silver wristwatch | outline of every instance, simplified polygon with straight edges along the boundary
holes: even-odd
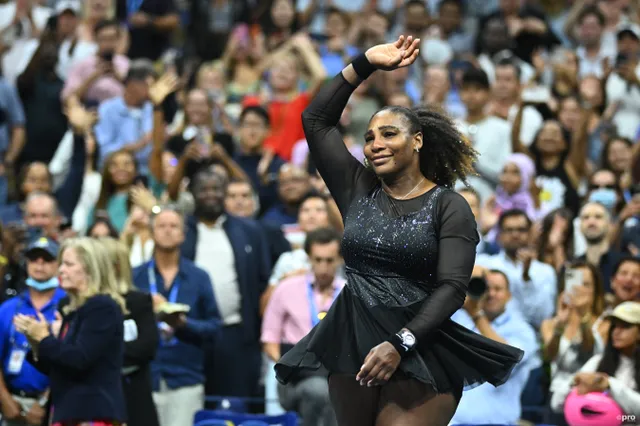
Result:
[[[411,350],[415,347],[416,343],[416,338],[414,334],[410,331],[405,328],[395,335],[399,338],[401,344],[407,352]]]

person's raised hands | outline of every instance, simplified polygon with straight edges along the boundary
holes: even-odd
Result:
[[[419,54],[419,49],[420,39],[415,39],[411,36],[406,37],[401,35],[396,42],[377,45],[372,47],[366,51],[367,60],[378,69],[382,70],[389,71],[408,66],[415,62]]]

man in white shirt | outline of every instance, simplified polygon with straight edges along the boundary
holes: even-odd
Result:
[[[599,78],[604,76],[606,62],[612,67],[616,52],[608,50],[602,46],[602,38],[606,22],[606,18],[599,9],[597,5],[585,7],[577,18],[578,28],[578,36],[580,44],[576,50],[576,54],[579,59],[579,77],[582,78],[592,74]]]
[[[474,167],[480,176],[472,176],[468,179],[469,183],[479,194],[483,202],[492,195],[497,185],[500,174],[508,156],[512,153],[511,134],[511,127],[506,120],[485,114],[485,109],[490,97],[490,88],[488,76],[483,70],[471,68],[465,71],[462,80],[461,98],[467,109],[467,116],[465,120],[456,120],[457,127],[480,154]]]

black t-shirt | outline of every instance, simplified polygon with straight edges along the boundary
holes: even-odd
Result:
[[[156,61],[170,45],[171,33],[157,31],[152,25],[144,28],[129,28],[130,34],[130,46],[128,55],[131,59],[146,58]],[[137,11],[145,13],[153,18],[160,17],[170,14],[176,13],[176,8],[173,0],[144,0]]]
[[[182,156],[189,142],[185,140],[183,136],[180,134],[171,137],[167,142],[166,149],[178,158]],[[226,133],[216,133],[213,137],[214,142],[220,144],[225,150],[230,157],[233,157],[235,149],[232,136]],[[210,165],[213,161],[208,160],[200,161],[199,162],[193,161],[188,162],[185,169],[185,177],[190,178],[202,167]]]

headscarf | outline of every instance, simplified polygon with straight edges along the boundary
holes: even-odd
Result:
[[[515,193],[510,195],[499,185],[496,191],[496,207],[502,211],[512,209],[519,209],[524,211],[531,220],[535,220],[537,215],[537,210],[532,196],[530,190],[531,181],[535,178],[536,171],[534,162],[529,156],[521,153],[514,153],[509,156],[505,164],[511,163],[516,165],[520,171],[521,183],[520,187]]]

